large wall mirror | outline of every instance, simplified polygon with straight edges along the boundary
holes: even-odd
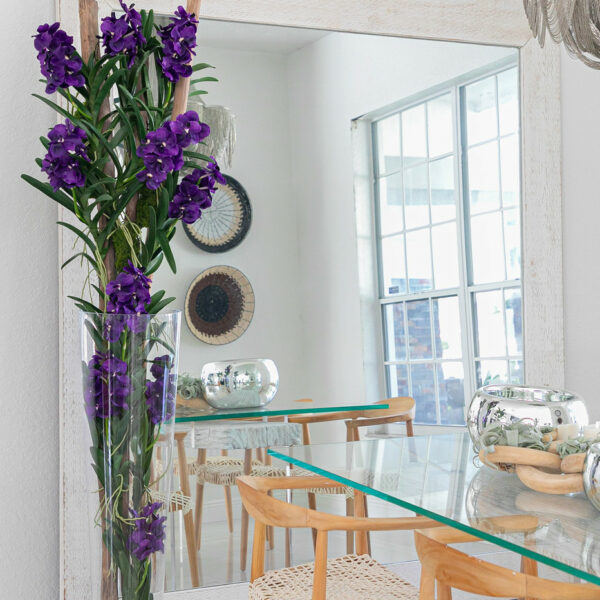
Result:
[[[561,250],[560,132],[559,127],[558,64],[554,48],[542,53],[530,38],[519,1],[499,10],[493,2],[432,2],[424,9],[419,1],[382,1],[370,12],[337,0],[324,7],[315,2],[302,13],[269,0],[252,7],[234,1],[225,7],[209,1],[202,10],[196,60],[213,65],[202,102],[227,108],[235,117],[236,139],[230,165],[221,169],[242,186],[252,209],[251,225],[240,243],[219,253],[203,251],[180,226],[172,245],[179,266],[175,275],[165,265],[155,275],[156,285],[176,297],[175,307],[184,310],[189,285],[204,270],[225,264],[241,271],[251,284],[256,305],[251,323],[241,336],[227,344],[204,344],[184,322],[179,370],[197,377],[206,362],[249,357],[273,358],[281,375],[278,396],[289,398],[326,398],[350,404],[409,394],[417,401],[416,423],[424,427],[462,427],[465,403],[479,386],[494,381],[563,385],[563,373]],[[93,598],[86,577],[87,519],[88,497],[79,484],[88,465],[68,449],[80,443],[76,320],[69,302],[64,302],[62,338],[63,578],[66,600]],[[204,495],[203,542],[198,555],[201,589],[248,581],[249,571],[239,569],[239,497],[233,492],[234,534],[228,532],[221,488],[208,485]],[[169,521],[167,598],[207,598],[219,592],[195,589],[190,578],[182,521],[176,516]],[[310,531],[294,538],[293,563],[312,561]],[[273,569],[284,565],[282,531],[268,559]],[[81,283],[71,270],[61,279],[64,298]],[[77,23],[77,8],[62,5],[60,21]],[[176,2],[137,3],[167,15]],[[384,538],[372,551],[389,553],[391,546]],[[316,430],[316,440],[330,438],[331,430]],[[104,1],[101,13],[117,8]]]

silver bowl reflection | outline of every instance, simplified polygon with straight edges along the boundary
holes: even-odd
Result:
[[[218,409],[231,408],[247,408],[262,407],[272,401],[278,389],[279,377],[275,363],[269,359],[241,359],[208,363],[203,366],[200,378],[204,397],[211,406]]]
[[[587,452],[584,464],[583,477],[584,488],[586,495],[595,508],[600,510],[600,443],[595,443],[590,446]]]
[[[466,419],[470,436],[476,449],[480,448],[479,437],[486,426],[492,423],[498,423],[509,424],[521,419],[529,419],[539,427],[546,426],[555,427],[560,424],[571,424],[588,425],[588,414],[584,399],[575,394],[567,391],[544,387],[535,387],[508,385],[489,385],[483,387],[476,392],[467,410]]]

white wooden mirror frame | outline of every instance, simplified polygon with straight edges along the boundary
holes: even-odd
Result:
[[[542,50],[530,34],[521,0],[302,0],[203,0],[201,12],[203,18],[419,38],[513,46],[520,50],[522,130],[522,233],[524,342],[526,378],[529,383],[563,386],[564,380],[561,189],[560,73],[559,48],[551,42]],[[88,493],[80,483],[85,481],[89,461],[82,449],[82,414],[79,363],[79,325],[76,311],[67,295],[82,291],[82,277],[76,268],[60,274],[60,308],[61,322],[60,359],[61,379],[60,402],[61,444],[61,597],[65,600],[89,600],[89,568],[85,552],[89,539],[86,505]],[[77,38],[79,27],[78,0],[56,0],[57,20]],[[137,0],[136,8],[151,8],[160,13],[172,13],[182,0]],[[166,593],[168,600],[193,600],[216,597],[209,589]],[[72,252],[72,238],[62,232],[59,241],[59,266]],[[117,0],[99,0],[100,12],[119,7]]]

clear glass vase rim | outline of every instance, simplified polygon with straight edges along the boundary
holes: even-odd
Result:
[[[162,317],[166,317],[174,315],[180,315],[183,311],[180,309],[175,309],[170,311],[153,314],[145,313],[136,314],[128,313],[111,313],[99,312],[85,311],[81,310],[79,311],[82,316],[86,316],[95,317],[99,316],[108,317],[124,317],[128,318],[133,316],[142,317],[146,316],[151,318]]]

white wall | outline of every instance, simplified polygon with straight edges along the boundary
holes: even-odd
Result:
[[[2,195],[2,218],[0,226],[0,369],[2,384],[0,396],[0,507],[2,522],[0,537],[0,597],[19,600],[57,598],[59,581],[59,525],[58,496],[59,475],[58,386],[58,326],[57,211],[55,205],[20,179],[20,172],[36,173],[35,157],[40,155],[41,146],[38,139],[54,122],[52,111],[29,95],[33,92],[43,93],[32,37],[38,25],[54,19],[54,0],[24,0],[17,11],[0,19],[0,78],[3,88],[0,112]]]
[[[293,186],[298,209],[298,224],[300,232],[303,312],[305,323],[303,344],[308,361],[306,387],[308,395],[353,403],[361,402],[365,396],[363,361],[373,363],[374,357],[363,357],[353,183],[353,167],[350,123],[352,119],[381,108],[509,55],[512,51],[505,48],[428,41],[334,33],[294,53],[290,58],[289,81]]]
[[[600,158],[600,73],[573,59],[563,50],[561,63],[563,194],[563,241],[565,336],[565,380],[567,388],[579,393],[586,399],[593,420],[600,420],[600,400],[598,390],[598,350],[600,331],[600,181],[598,166]]]
[[[165,262],[156,275],[153,285],[155,289],[165,289],[178,300],[171,306],[182,309],[189,285],[200,272],[215,265],[229,265],[239,269],[247,276],[254,290],[256,305],[253,319],[247,331],[237,340],[229,344],[218,346],[207,345],[195,338],[185,323],[182,327],[180,371],[198,375],[204,363],[217,360],[257,357],[272,358],[278,366],[280,377],[279,397],[294,398],[302,397],[303,356],[300,342],[302,327],[300,312],[301,300],[298,277],[299,256],[295,209],[290,180],[288,117],[285,56],[281,54],[200,47],[197,51],[198,61],[211,63],[220,82],[205,84],[209,94],[203,97],[208,104],[224,104],[236,114],[237,141],[232,168],[223,170],[237,179],[247,191],[252,207],[252,224],[247,236],[239,246],[225,253],[209,254],[193,246],[180,225],[174,239],[173,248],[179,270],[174,276]]]

